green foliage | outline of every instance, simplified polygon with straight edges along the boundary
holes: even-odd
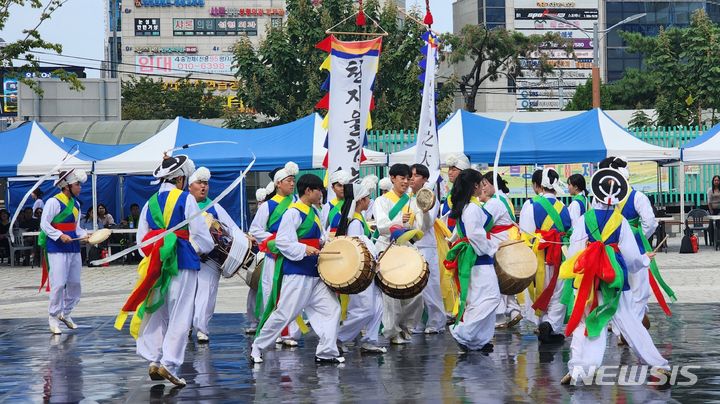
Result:
[[[23,30],[24,38],[7,44],[0,49],[0,69],[6,72],[6,77],[16,76],[19,81],[27,85],[42,97],[42,92],[35,79],[26,77],[26,73],[38,73],[40,65],[36,56],[33,51],[41,50],[52,51],[59,54],[63,51],[60,44],[44,41],[39,32],[40,26],[51,17],[54,12],[68,0],[48,0],[44,6],[42,0],[0,0],[0,32],[4,29],[6,23],[10,16],[10,8],[14,5],[22,7],[28,4],[33,8],[42,10],[40,17],[35,24]],[[80,90],[84,88],[80,81],[74,73],[69,73],[61,69],[51,72],[63,81],[69,83],[71,89]],[[18,60],[22,65],[15,66]]]
[[[466,74],[460,75],[458,86],[464,98],[464,109],[471,112],[475,112],[475,102],[478,91],[483,83],[488,80],[494,82],[503,77],[508,77],[513,80],[521,76],[521,58],[528,58],[544,44],[551,43],[563,48],[567,53],[573,53],[572,41],[561,37],[556,33],[550,33],[526,36],[516,31],[508,31],[502,28],[486,29],[484,25],[465,25],[458,34],[443,34],[443,42],[449,45],[449,51],[446,57],[449,64],[461,64],[464,68],[466,60],[469,68]],[[539,65],[533,70],[541,77],[552,71],[546,56],[541,56]]]
[[[186,79],[177,80],[177,89],[160,79],[156,80],[146,77],[131,77],[128,81],[122,81],[122,119],[126,120],[139,119],[173,119],[178,116],[192,119],[213,118],[220,118],[223,113],[225,101],[223,97],[213,95],[204,82],[192,82]]]
[[[686,28],[672,28],[660,31],[657,37],[646,37],[636,33],[621,33],[622,38],[627,42],[630,52],[640,52],[645,59],[646,72],[652,80],[656,96],[657,124],[661,126],[682,125],[701,125],[705,123],[702,117],[703,111],[710,111],[714,117],[720,105],[720,26],[712,22],[701,8],[693,13],[690,26]]]
[[[287,0],[288,19],[281,27],[271,29],[266,38],[256,48],[247,40],[240,40],[234,51],[234,60],[238,70],[236,74],[241,83],[238,96],[246,106],[269,118],[259,125],[266,126],[289,122],[313,113],[315,104],[325,95],[320,87],[328,74],[318,69],[327,55],[314,46],[326,37],[325,30],[349,17],[347,21],[335,27],[333,31],[356,32],[364,29],[368,32],[377,32],[370,18],[376,20],[389,35],[384,37],[379,69],[374,88],[375,106],[373,113],[373,126],[377,128],[401,128],[416,127],[418,122],[422,83],[418,82],[421,41],[420,36],[425,28],[411,21],[400,23],[397,6],[392,2],[388,2],[381,8],[378,0],[365,1],[365,14],[369,17],[365,28],[355,26],[354,9],[355,2],[350,0],[324,0],[315,5],[309,0]],[[450,83],[438,89],[438,120],[444,119],[451,112],[453,87]],[[336,35],[345,40],[358,40],[357,36]]]
[[[654,73],[642,72],[636,69],[629,69],[625,71],[623,78],[615,82],[606,84],[602,82],[600,87],[601,99],[601,107],[606,110],[625,109],[654,108],[656,103],[656,78]],[[587,110],[592,109],[592,81],[590,78],[584,85],[578,86],[572,99],[564,109],[569,111],[580,110]]]
[[[633,128],[649,128],[654,126],[654,122],[652,118],[643,111],[642,110],[638,110],[633,113],[630,121],[628,123],[628,127],[632,129]]]

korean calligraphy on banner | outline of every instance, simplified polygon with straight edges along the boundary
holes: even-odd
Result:
[[[420,67],[425,71],[419,76],[423,83],[423,87],[420,117],[418,130],[416,154],[415,161],[428,167],[430,174],[429,182],[434,185],[439,178],[440,172],[440,159],[439,144],[436,123],[435,82],[435,78],[438,44],[438,38],[429,31],[422,35],[425,44],[422,48],[423,58],[420,62]]]
[[[381,38],[355,42],[341,41],[331,35],[316,46],[329,53],[321,68],[329,71],[330,75],[322,87],[328,92],[315,107],[329,110],[323,122],[323,127],[328,130],[325,147],[328,151],[324,164],[329,173],[342,169],[350,173],[354,181],[359,180],[360,161],[364,160],[362,149],[366,142],[366,130],[372,127],[370,112],[374,107],[372,95],[375,78],[377,73],[381,48]]]

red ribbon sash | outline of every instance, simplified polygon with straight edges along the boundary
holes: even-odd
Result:
[[[545,250],[545,264],[553,266],[554,270],[550,281],[541,294],[532,306],[533,309],[538,310],[547,311],[548,306],[553,294],[557,281],[562,260],[562,245],[560,244],[563,233],[558,232],[557,229],[546,230],[537,230],[542,240],[538,245],[538,250]]]

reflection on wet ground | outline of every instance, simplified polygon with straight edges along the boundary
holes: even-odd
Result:
[[[676,386],[665,391],[651,386],[617,386],[564,387],[558,382],[566,372],[569,355],[569,341],[559,347],[539,347],[530,325],[523,322],[518,330],[496,332],[495,351],[488,356],[477,354],[459,356],[451,335],[413,335],[413,344],[390,348],[385,356],[362,355],[356,350],[347,355],[345,365],[316,365],[313,361],[316,338],[311,332],[297,348],[267,352],[263,365],[248,366],[246,358],[251,339],[240,333],[245,321],[241,314],[216,315],[212,321],[212,342],[208,345],[189,344],[185,363],[179,372],[189,384],[181,389],[151,381],[147,375],[147,364],[136,355],[134,341],[127,333],[115,331],[112,317],[77,318],[80,328],[54,337],[49,336],[46,322],[38,319],[0,320],[0,402],[33,401],[67,402],[88,401],[111,401],[142,402],[166,398],[192,402],[297,401],[326,402],[353,401],[417,401],[532,402],[704,402],[720,400],[720,338],[719,323],[720,305],[683,304],[674,306],[674,317],[664,319],[656,305],[651,308],[653,321],[652,334],[662,353],[675,365],[694,365],[702,368],[692,370],[699,378],[695,386]],[[628,348],[619,348],[611,338],[604,364],[637,364]]]

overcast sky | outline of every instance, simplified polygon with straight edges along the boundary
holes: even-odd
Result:
[[[103,0],[69,0],[54,13],[51,19],[45,21],[40,28],[41,35],[45,40],[61,44],[63,48],[63,55],[99,60],[104,59],[104,37],[106,16],[104,14]],[[24,38],[21,30],[34,27],[38,20],[41,11],[28,6],[22,7],[13,4],[10,9],[10,17],[5,27],[0,33],[0,37],[9,42]],[[433,27],[436,31],[447,32],[452,31],[452,9],[451,0],[431,0],[431,10],[435,23]],[[95,67],[100,67],[100,62],[74,59],[69,59],[56,56],[38,54],[38,60]],[[425,0],[406,0],[407,8],[418,6],[424,11]],[[101,72],[94,70],[87,70],[88,77],[99,77]]]

